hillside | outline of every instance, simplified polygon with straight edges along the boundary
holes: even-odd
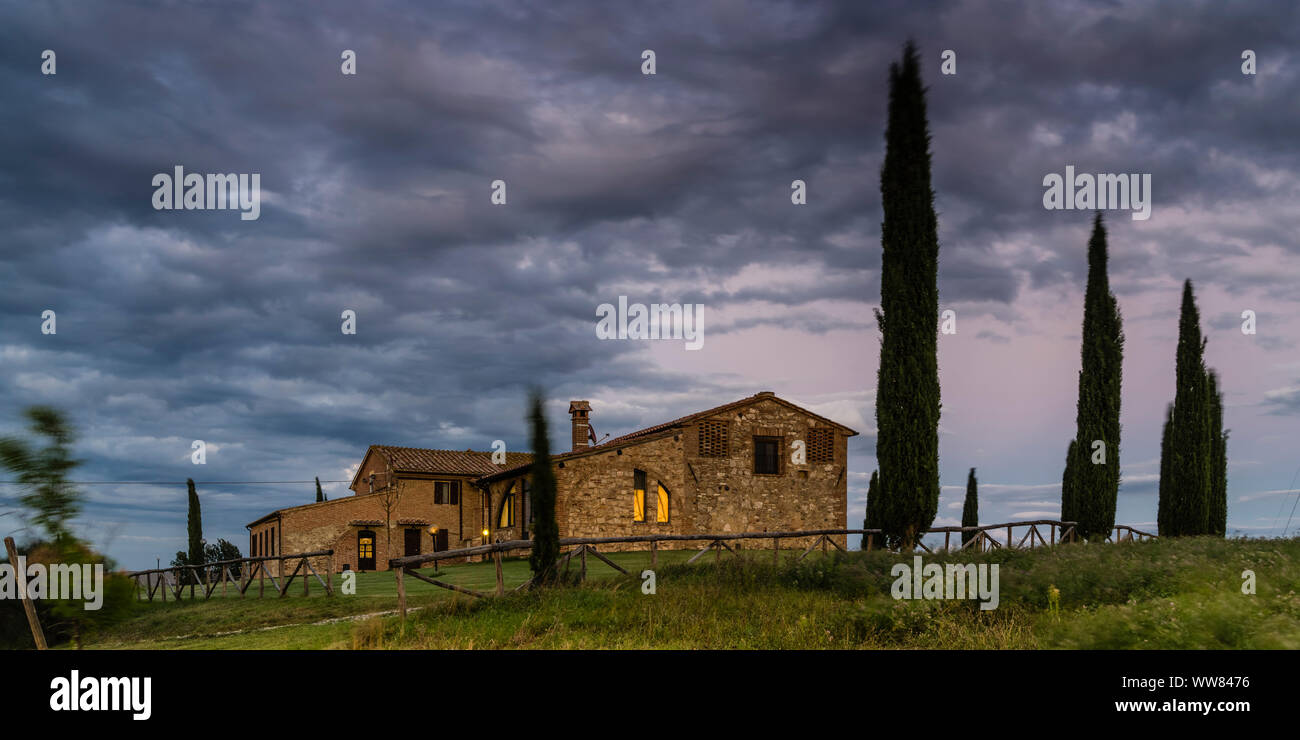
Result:
[[[405,624],[389,611],[396,607],[391,574],[365,574],[355,596],[224,599],[192,603],[140,604],[135,618],[98,637],[89,647],[178,649],[315,648],[941,648],[1000,649],[1039,648],[1300,648],[1300,540],[1228,540],[1206,537],[1101,545],[1076,544],[1022,551],[925,556],[925,562],[1000,563],[1000,604],[996,610],[980,611],[975,601],[893,600],[891,566],[912,558],[883,552],[833,554],[772,565],[767,555],[680,564],[689,553],[667,553],[657,572],[657,594],[643,595],[638,578],[624,577],[593,560],[589,583],[480,601],[422,584],[410,590],[411,612]],[[446,567],[445,578],[484,588],[494,579],[491,563]],[[621,553],[615,559],[634,573],[649,563],[645,553]],[[525,579],[526,562],[507,562],[508,587]],[[1242,593],[1244,570],[1256,573],[1256,594]],[[1055,609],[1051,597],[1053,587],[1060,593]]]

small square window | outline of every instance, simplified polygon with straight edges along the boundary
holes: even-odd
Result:
[[[727,457],[729,453],[728,446],[728,431],[727,422],[710,420],[701,422],[698,429],[698,454],[702,457]]]

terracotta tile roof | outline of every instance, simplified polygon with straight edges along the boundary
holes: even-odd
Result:
[[[531,463],[532,453],[516,452],[507,452],[505,466],[494,465],[491,461],[492,452],[467,450],[463,451],[440,450],[382,445],[372,445],[370,449],[376,451],[386,459],[395,471],[404,472],[482,476],[497,472],[501,469]]]
[[[762,400],[771,400],[792,408],[818,420],[838,427],[852,436],[859,434],[854,430],[775,396],[773,392],[761,392],[749,397],[681,417],[677,419],[632,432],[588,448],[552,455],[552,461],[563,460],[578,456],[597,453],[612,449],[682,426],[695,420],[743,407]],[[528,463],[500,468],[492,473],[484,476],[484,480],[499,478],[520,472],[528,464],[532,464],[530,459]]]

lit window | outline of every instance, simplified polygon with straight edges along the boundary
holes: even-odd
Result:
[[[517,480],[503,498],[498,515],[498,528],[505,528],[513,526],[513,518],[516,493],[518,486]]]
[[[646,475],[644,471],[638,470],[634,470],[634,484],[633,521],[638,522],[645,522],[645,501]]]
[[[369,559],[374,557],[373,539],[370,537],[361,537],[358,541],[358,553],[360,558]]]
[[[669,522],[670,503],[670,495],[667,489],[661,483],[657,485],[658,490],[656,518],[657,522],[664,523]]]

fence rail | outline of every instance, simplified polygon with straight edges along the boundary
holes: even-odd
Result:
[[[585,579],[587,555],[595,557],[621,573],[627,574],[626,570],[598,551],[595,546],[605,544],[648,543],[652,568],[657,564],[659,542],[706,541],[705,547],[688,560],[687,564],[693,563],[712,550],[719,561],[724,550],[738,555],[726,542],[755,539],[772,539],[773,563],[779,562],[780,540],[799,537],[816,537],[797,559],[802,560],[819,546],[825,554],[829,547],[844,550],[832,537],[838,535],[861,534],[864,538],[863,549],[871,550],[883,532],[878,529],[821,529],[781,532],[753,532],[726,534],[661,534],[606,537],[560,538],[560,547],[574,547],[558,559],[555,567],[568,569],[575,558],[579,561],[579,579]],[[944,534],[944,551],[952,551],[952,534],[959,534],[960,550],[975,548],[983,552],[999,549],[1023,549],[1037,545],[1047,546],[1076,541],[1075,522],[1052,520],[1032,520],[967,527],[940,527],[927,529],[923,534]],[[494,595],[441,581],[415,571],[420,566],[444,560],[491,554],[495,562],[497,597],[505,593],[502,563],[502,553],[518,550],[532,550],[533,540],[508,540],[471,547],[389,559],[388,564],[395,573],[400,613],[404,620],[406,613],[405,575],[433,585],[477,597]],[[1157,536],[1119,524],[1106,541],[1135,541]],[[1028,527],[1017,543],[1015,537],[1015,527]],[[1005,530],[1005,542],[995,539],[990,532],[1001,534]],[[917,546],[927,552],[935,552],[918,539]],[[535,582],[531,580],[514,587],[515,592]],[[1039,527],[1049,528],[1049,534],[1045,538]]]
[[[137,601],[147,600],[152,602],[156,593],[161,592],[161,600],[165,603],[169,590],[177,602],[183,598],[185,587],[189,587],[191,601],[196,599],[196,588],[203,588],[203,600],[208,600],[220,585],[224,597],[231,583],[235,583],[242,599],[253,582],[253,576],[257,575],[259,599],[265,594],[265,580],[269,579],[280,597],[287,596],[290,583],[301,573],[304,597],[310,595],[308,573],[315,576],[324,589],[327,596],[333,596],[333,549],[310,552],[273,556],[251,557],[212,562],[202,565],[178,566],[130,572],[125,574],[136,582]],[[327,557],[324,579],[315,569],[309,560],[314,557]],[[267,569],[266,562],[279,562],[280,581]],[[298,562],[290,575],[286,578],[286,561]],[[181,577],[183,573],[190,576],[185,584]],[[169,581],[168,575],[174,576],[174,583]],[[216,578],[211,577],[214,571],[218,574]],[[141,578],[146,579],[142,587]]]

